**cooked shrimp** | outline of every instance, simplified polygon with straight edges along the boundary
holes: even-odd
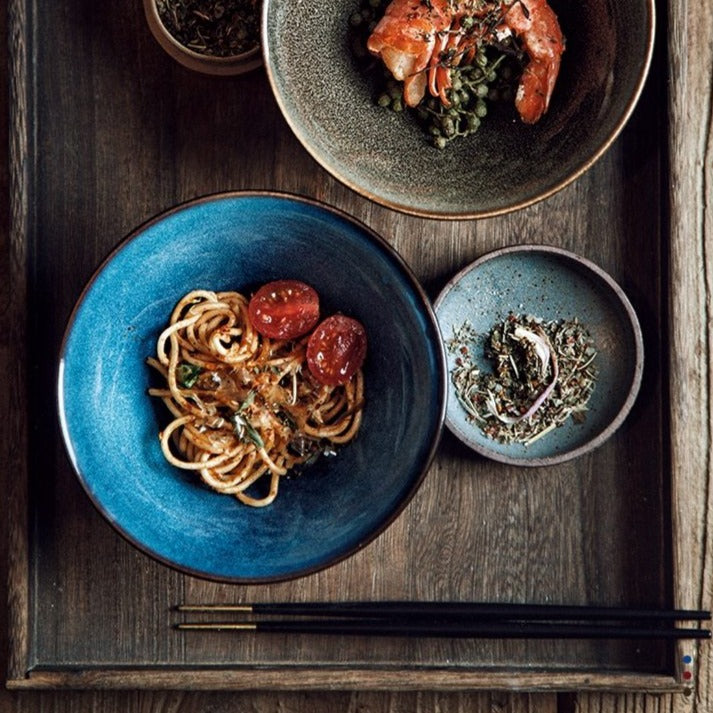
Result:
[[[478,46],[495,43],[511,32],[519,39],[529,60],[520,80],[514,103],[524,123],[536,123],[547,110],[559,71],[561,54],[564,50],[564,39],[556,16],[546,0],[505,0],[501,3],[490,0],[393,0],[370,36],[367,45],[369,51],[380,57],[395,79],[404,82],[404,101],[408,106],[417,107],[427,91],[440,99],[444,106],[449,107],[448,91],[451,87],[451,68],[457,66],[465,58],[470,62]]]
[[[368,39],[367,46],[370,52],[380,57],[395,79],[404,82],[404,99],[407,105],[412,107],[417,105],[425,95],[427,80],[426,69],[434,58],[439,57],[435,47],[442,45],[442,38],[446,36],[453,21],[452,10],[449,0],[393,0],[388,6],[383,16]]]
[[[504,24],[512,30],[521,41],[529,59],[521,77],[514,103],[523,121],[527,123],[536,123],[548,109],[559,71],[561,56],[564,50],[564,39],[555,13],[545,0],[520,0],[511,4],[505,11]]]

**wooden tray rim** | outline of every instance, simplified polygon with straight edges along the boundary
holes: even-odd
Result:
[[[244,666],[197,668],[180,666],[162,667],[42,668],[32,661],[29,637],[31,615],[30,604],[27,467],[24,455],[27,447],[27,426],[19,416],[11,428],[17,437],[6,467],[20,476],[11,479],[8,496],[9,656],[6,686],[12,690],[73,688],[106,689],[142,688],[165,689],[244,690],[352,689],[369,690],[476,690],[549,691],[578,690],[622,692],[634,691],[691,693],[690,685],[682,681],[683,644],[675,644],[674,675],[595,671],[530,670],[522,668],[500,671],[484,668],[398,668],[382,667]],[[10,256],[11,260],[10,291],[11,338],[17,349],[17,378],[11,388],[21,395],[25,384],[24,364],[27,249],[25,239],[31,225],[31,196],[32,131],[27,118],[33,103],[28,80],[35,68],[31,33],[26,33],[28,9],[25,0],[8,0],[10,127]],[[675,607],[692,608],[699,604],[701,576],[684,556],[686,539],[690,532],[681,509],[686,494],[707,486],[707,471],[689,472],[677,459],[676,443],[686,442],[683,426],[675,419],[671,419],[671,530],[673,561],[673,601]],[[671,269],[684,270],[696,264],[695,246],[689,242],[683,208],[672,200],[669,208],[672,257],[676,263]],[[668,307],[672,321],[682,300],[672,286]],[[677,354],[683,372],[688,355]],[[670,357],[676,345],[673,337],[669,352]],[[676,100],[669,96],[669,109]],[[687,645],[685,652],[697,649]],[[669,145],[675,140],[668,135]]]
[[[594,671],[541,671],[463,668],[408,668],[296,666],[290,665],[261,667],[239,666],[202,668],[178,667],[167,669],[129,667],[85,669],[36,669],[27,672],[25,677],[7,680],[7,687],[14,690],[43,689],[130,689],[134,688],[209,690],[428,690],[432,691],[495,690],[527,692],[558,691],[588,691],[670,693],[688,693],[689,687],[672,676],[621,672],[601,674]]]

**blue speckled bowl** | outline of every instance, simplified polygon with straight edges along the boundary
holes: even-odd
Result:
[[[588,260],[559,248],[530,245],[498,250],[487,254],[464,268],[445,286],[434,305],[444,341],[450,339],[454,330],[468,320],[484,343],[490,328],[512,312],[553,320],[578,318],[591,334],[598,352],[596,362],[599,372],[595,388],[588,405],[587,419],[580,425],[571,420],[528,446],[516,443],[502,444],[486,436],[470,421],[455,395],[455,390],[449,378],[446,425],[463,442],[477,452],[494,460],[517,465],[535,466],[550,465],[568,460],[592,450],[609,438],[621,424],[632,407],[640,386],[643,367],[643,341],[637,317],[627,297],[610,276]],[[473,354],[479,367],[487,371],[493,370],[480,349]],[[456,354],[447,353],[449,375],[455,364]]]
[[[103,263],[85,289],[71,317],[61,351],[58,386],[59,412],[68,454],[86,492],[105,517],[134,545],[165,563],[193,574],[224,581],[256,582],[290,578],[319,570],[344,558],[363,547],[392,522],[416,491],[435,452],[445,413],[445,357],[435,316],[422,289],[401,259],[379,236],[343,213],[310,200],[280,194],[245,192],[207,197],[173,209],[134,231]],[[245,290],[281,277],[299,278],[316,286],[326,310],[341,310],[364,322],[370,343],[365,369],[366,397],[363,425],[356,440],[297,478],[283,481],[277,500],[267,508],[252,509],[202,486],[197,477],[166,464],[156,436],[167,414],[146,392],[151,374],[145,362],[177,299],[193,288]]]

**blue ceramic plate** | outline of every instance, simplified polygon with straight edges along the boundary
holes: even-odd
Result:
[[[58,387],[60,419],[68,453],[82,484],[94,504],[126,538],[148,554],[185,572],[223,581],[259,582],[290,578],[315,571],[343,559],[363,547],[390,524],[418,488],[435,451],[445,415],[446,388],[445,359],[435,316],[421,287],[398,255],[377,235],[345,214],[315,202],[281,194],[245,192],[211,196],[171,210],[133,232],[102,264],[82,294],[68,324],[61,354]],[[163,459],[157,435],[169,418],[162,404],[146,394],[152,375],[144,360],[155,351],[155,342],[177,300],[193,288],[247,291],[278,277],[304,280],[317,288],[326,314],[339,310],[360,320],[368,330],[369,350],[365,364],[366,400],[363,423],[357,439],[297,478],[283,480],[276,502],[256,510],[206,488],[195,475],[173,468]]]
[[[588,260],[558,248],[532,245],[503,249],[488,254],[463,269],[446,285],[434,305],[444,341],[450,339],[454,330],[468,320],[478,335],[482,346],[491,327],[511,313],[532,315],[546,320],[577,319],[589,330],[598,351],[596,362],[599,372],[584,423],[576,424],[570,419],[563,425],[526,447],[521,444],[502,444],[486,436],[467,417],[465,409],[458,403],[450,377],[446,425],[462,441],[480,454],[495,460],[518,465],[537,466],[563,462],[590,451],[606,440],[620,425],[632,407],[640,386],[643,366],[643,343],[638,319],[627,297],[610,276]],[[493,370],[481,348],[475,348],[474,355],[477,365],[484,370]],[[449,375],[455,365],[456,354],[448,353],[447,358]]]

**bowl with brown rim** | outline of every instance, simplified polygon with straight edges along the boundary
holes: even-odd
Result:
[[[262,65],[262,56],[259,33],[259,7],[255,0],[226,0],[222,2],[200,2],[196,0],[144,0],[144,10],[149,29],[160,46],[176,61],[183,66],[197,72],[213,75],[236,75],[248,72]]]
[[[585,2],[549,1],[567,42],[548,112],[535,124],[525,124],[514,109],[514,102],[488,105],[477,132],[450,142],[442,151],[433,146],[411,113],[379,107],[384,75],[364,70],[364,38],[354,38],[351,23],[355,14],[369,13],[369,0],[304,0],[298,4],[267,0],[263,6],[261,33],[266,70],[278,105],[293,132],[316,161],[332,175],[358,193],[382,205],[406,213],[434,219],[461,219],[489,217],[519,209],[551,196],[587,171],[608,149],[627,122],[639,98],[651,61],[655,21],[654,0],[589,0]]]
[[[443,288],[433,304],[447,351],[449,379],[446,426],[459,440],[479,454],[495,461],[521,466],[550,466],[579,457],[602,445],[621,426],[635,403],[641,384],[644,360],[643,334],[635,310],[619,284],[599,266],[584,257],[551,245],[522,245],[491,251],[462,268]],[[496,390],[509,387],[506,381],[515,372],[514,381],[524,382],[523,360],[517,358],[515,350],[522,349],[505,329],[500,330],[501,340],[511,346],[493,350],[507,358],[507,351],[514,355],[516,368],[503,367],[490,353],[489,330],[513,317],[520,323],[523,317],[536,319],[544,326],[578,323],[591,339],[591,351],[568,349],[565,342],[548,340],[553,353],[548,374],[524,401],[523,407],[533,405],[548,383],[555,384],[550,396],[532,415],[526,429],[518,430],[528,437],[510,439],[513,429],[495,414],[508,399],[499,398]],[[586,377],[593,389],[580,390]],[[489,392],[495,394],[491,408],[488,404]],[[462,379],[463,369],[471,369],[467,379]],[[553,365],[559,361],[559,374]]]

